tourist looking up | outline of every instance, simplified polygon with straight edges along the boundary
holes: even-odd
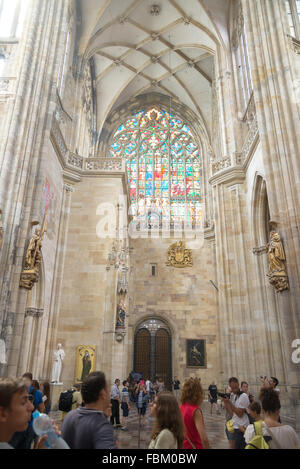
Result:
[[[234,432],[233,436],[234,436],[235,449],[244,449],[246,444],[245,443],[243,432],[240,429],[241,426],[246,428],[249,424],[249,420],[247,412],[249,407],[250,403],[249,399],[246,393],[240,391],[239,382],[237,378],[233,377],[229,379],[229,385],[232,391],[230,398],[226,397],[222,399],[223,404],[229,415],[232,417]]]
[[[262,432],[264,437],[267,437],[270,449],[294,449],[300,442],[295,431],[291,426],[282,424],[278,422],[281,406],[278,394],[275,390],[270,387],[265,387],[261,389],[259,397],[262,407],[262,412],[264,416],[264,421],[262,424]],[[255,435],[255,431],[253,425],[249,425],[246,430],[244,436],[246,443],[249,443]]]
[[[154,401],[151,405],[150,415],[155,418],[154,427],[151,436],[151,441],[148,449],[183,449],[184,433],[184,427],[182,417],[176,397],[171,392],[163,392],[154,397]]]
[[[104,373],[100,371],[96,371],[89,374],[84,380],[81,387],[81,393],[85,405],[69,412],[63,422],[62,427],[62,436],[71,449],[116,449],[116,445],[113,433],[113,428],[110,424],[107,418],[107,414],[110,407],[110,394]]]
[[[120,380],[116,379],[114,384],[112,387],[110,395],[111,402],[112,408],[112,414],[110,420],[112,425],[116,427],[121,427],[120,420],[119,410],[121,402],[121,395],[119,389],[120,384]]]
[[[204,393],[200,382],[198,379],[190,378],[185,381],[180,398],[181,402],[180,408],[184,423],[185,429],[184,449],[210,449],[209,441],[205,430],[205,426],[202,412],[200,407],[204,398]]]

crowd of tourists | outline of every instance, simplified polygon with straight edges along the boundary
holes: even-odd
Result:
[[[123,431],[128,431],[128,417],[132,407],[136,407],[140,426],[145,425],[146,411],[149,405],[153,425],[149,445],[149,449],[212,449],[207,432],[202,409],[205,393],[199,378],[186,378],[182,385],[176,376],[172,382],[172,391],[166,391],[166,386],[162,379],[158,378],[152,383],[150,379],[124,380],[121,385],[120,379],[116,379],[111,390],[103,372],[97,371],[89,374],[82,383],[61,394],[58,408],[62,411],[62,421],[60,430],[52,419],[52,430],[65,448],[76,449],[119,449],[115,429],[119,427]],[[215,382],[211,383],[208,389],[208,400],[211,405],[210,414],[215,407],[217,416],[225,412],[225,431],[230,449],[290,449],[300,447],[296,432],[291,426],[282,424],[280,418],[280,392],[278,386],[278,380],[274,377],[268,380],[262,376],[261,390],[257,399],[249,391],[247,382],[242,381],[240,386],[237,377],[230,377],[226,391],[219,393]],[[25,373],[21,379],[13,378],[0,379],[0,449],[39,449],[49,447],[48,435],[35,434],[35,419],[48,414],[51,407],[49,382],[40,384],[32,378],[32,373]],[[120,409],[122,413],[120,423]]]

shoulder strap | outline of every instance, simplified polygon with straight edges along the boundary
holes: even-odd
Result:
[[[260,421],[255,421],[253,424],[255,432],[256,435],[263,436],[262,429],[262,422]]]

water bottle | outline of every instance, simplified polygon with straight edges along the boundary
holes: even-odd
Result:
[[[66,442],[56,433],[53,427],[51,420],[47,414],[41,414],[35,418],[34,417],[33,424],[33,428],[36,434],[41,437],[46,434],[48,437],[46,442],[46,446],[48,446],[52,449],[70,449]]]

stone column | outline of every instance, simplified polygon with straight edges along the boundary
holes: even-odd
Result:
[[[117,281],[116,270],[113,262],[111,265],[107,265],[105,282],[106,286],[105,293],[105,308],[104,315],[103,338],[103,348],[101,351],[101,363],[108,383],[112,384],[117,377],[113,377],[115,367],[119,365],[113,362],[114,355],[115,333],[116,301]],[[117,346],[124,347],[124,340]],[[116,371],[120,371],[118,367]]]
[[[60,311],[60,299],[61,299],[63,276],[67,243],[67,238],[69,226],[69,221],[71,206],[72,194],[74,190],[73,183],[65,182],[63,186],[63,193],[57,243],[57,247],[55,255],[55,262],[50,309],[48,321],[46,341],[44,361],[41,364],[41,371],[43,376],[50,378],[52,366],[52,359],[53,351],[56,350],[58,326]]]
[[[299,365],[293,364],[291,360],[292,349],[291,344],[294,339],[300,337],[300,321],[299,317],[300,303],[300,292],[299,288],[300,276],[300,160],[300,124],[297,107],[297,99],[295,85],[293,81],[293,68],[299,58],[291,46],[291,42],[287,35],[289,31],[286,19],[285,2],[281,0],[242,0],[243,9],[246,22],[249,54],[254,87],[254,97],[257,114],[258,124],[262,149],[271,219],[277,223],[276,227],[283,240],[287,262],[287,267],[290,285],[290,291],[284,291],[277,296],[280,313],[279,319],[284,339],[284,348],[283,352],[288,370],[288,385],[300,385]]]
[[[0,173],[0,205],[3,212],[3,226],[4,236],[0,262],[0,302],[2,335],[5,339],[9,357],[8,370],[10,374],[16,374],[26,303],[27,292],[19,288],[19,283],[24,254],[31,229],[31,223],[36,217],[34,194],[35,187],[40,183],[40,153],[45,140],[50,131],[52,112],[51,102],[55,102],[53,82],[56,81],[59,55],[61,51],[57,49],[57,42],[62,24],[66,18],[68,3],[62,0],[54,0],[50,2],[43,0],[38,1],[33,0],[29,3],[27,18],[24,28],[24,35],[20,43],[18,75],[14,105],[9,108],[7,131]],[[1,374],[6,374],[7,370],[2,370]]]

